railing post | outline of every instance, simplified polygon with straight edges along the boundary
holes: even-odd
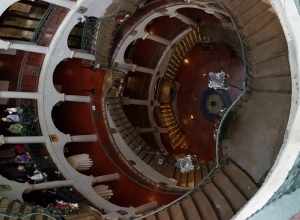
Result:
[[[29,52],[37,53],[42,54],[46,54],[48,50],[48,47],[40,46],[30,42],[14,41],[6,41],[0,40],[0,49],[7,50],[11,49],[15,50],[19,50]]]
[[[0,91],[0,98],[4,98],[9,99],[9,98],[16,99],[38,99],[39,95],[38,93],[30,92],[22,92],[6,91]]]
[[[26,190],[25,188],[25,192],[30,192],[40,190],[50,189],[64,187],[68,187],[73,185],[73,181],[71,180],[66,180],[62,181],[55,181],[43,183],[29,185],[29,186]]]
[[[96,142],[97,140],[98,139],[96,134],[92,134],[90,135],[84,135],[70,136],[70,141],[73,142]]]
[[[95,177],[92,181],[93,184],[96,184],[104,182],[108,182],[118,180],[120,177],[121,176],[117,173],[113,173],[115,174],[111,174]]]
[[[85,96],[69,95],[64,95],[64,101],[74,102],[78,102],[89,103],[91,102],[91,97],[89,96]]]
[[[45,142],[45,138],[42,136],[30,136],[18,137],[20,136],[12,137],[6,137],[2,135],[0,135],[0,146],[4,144],[32,144],[43,143]]]

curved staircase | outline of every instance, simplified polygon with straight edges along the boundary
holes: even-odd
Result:
[[[291,99],[291,80],[288,55],[288,49],[284,33],[279,20],[270,3],[265,0],[221,0],[216,2],[222,3],[233,16],[244,43],[247,47],[247,64],[249,78],[247,92],[239,106],[235,110],[236,120],[230,122],[229,127],[233,131],[222,144],[226,146],[225,154],[231,158],[215,169],[210,167],[206,169],[201,167],[197,172],[183,173],[179,172],[174,165],[174,160],[166,161],[161,164],[157,162],[156,154],[138,137],[138,133],[124,114],[119,98],[113,95],[108,97],[106,101],[113,119],[117,125],[117,129],[127,144],[142,160],[167,177],[176,179],[179,186],[188,187],[198,187],[179,199],[147,215],[137,218],[149,220],[228,220],[243,207],[256,192],[258,188],[258,184],[262,181],[272,165],[282,144],[290,109]],[[122,5],[113,4],[108,12],[107,17],[100,21],[97,31],[96,54],[96,59],[100,67],[109,68],[111,64],[111,56],[114,45],[114,37],[118,24],[114,17],[124,10],[129,13],[133,13],[137,7],[138,0],[122,1]],[[160,108],[165,113],[168,125],[171,126],[170,132],[174,137],[174,144],[182,145],[183,141],[171,115],[169,106]],[[9,208],[11,213],[25,213],[27,207],[17,202],[10,204],[8,200],[0,198],[0,209],[6,212]],[[183,60],[177,54],[170,62],[170,66],[175,66]],[[186,40],[192,45],[196,43],[192,32]],[[260,151],[268,152],[268,158],[256,151],[251,151],[260,147]],[[168,79],[173,80],[175,76],[173,70],[168,74]],[[178,49],[179,53],[181,48],[185,53],[188,46],[182,45]],[[100,186],[99,191],[107,190],[107,186]],[[187,1],[193,3],[202,2],[201,0]],[[213,2],[211,7],[215,7]],[[259,173],[256,168],[260,168]],[[104,196],[110,197],[110,194]]]
[[[164,208],[154,214],[139,219],[152,220],[228,220],[254,195],[258,188],[256,184],[248,174],[232,161],[227,161],[221,168],[217,169],[215,173],[200,187],[187,195],[175,203]]]

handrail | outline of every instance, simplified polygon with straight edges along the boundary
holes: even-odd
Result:
[[[220,157],[219,153],[220,147],[220,137],[225,120],[226,122],[227,117],[232,110],[241,99],[246,93],[246,90],[244,90],[236,99],[226,111],[221,120],[219,126],[217,130],[216,139],[216,158],[215,160],[217,164],[218,166],[220,162]]]
[[[215,148],[216,152],[216,158],[215,160],[217,164],[218,166],[220,162],[220,137],[225,120],[231,111],[244,95],[246,94],[247,90],[247,84],[248,77],[247,79],[249,72],[247,66],[247,59],[246,54],[245,47],[243,42],[241,33],[239,32],[237,24],[233,18],[233,17],[230,12],[224,5],[221,1],[222,0],[216,0],[219,5],[230,15],[229,17],[232,25],[233,25],[234,30],[237,35],[240,44],[241,50],[241,58],[244,69],[245,75],[246,73],[246,77],[244,80],[243,87],[243,91],[238,97],[231,105],[226,111],[221,120],[218,127],[216,137],[216,143]]]
[[[215,173],[219,168],[219,165],[216,165],[200,182],[198,186],[184,194],[175,200],[171,202],[166,205],[162,206],[159,208],[151,212],[150,212],[143,216],[141,216],[135,219],[136,220],[141,220],[146,218],[150,216],[160,212],[161,211],[170,207],[183,199],[192,193],[199,188],[206,184],[206,183]]]

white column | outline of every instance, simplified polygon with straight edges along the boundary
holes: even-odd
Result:
[[[134,99],[123,97],[122,100],[123,104],[126,105],[146,105],[146,107],[149,103],[148,100],[144,100]]]
[[[72,51],[72,56],[73,58],[77,58],[86,60],[95,61],[96,59],[94,55],[92,54],[86,53],[79,51]]]
[[[69,95],[64,95],[64,101],[74,102],[78,102],[89,103],[91,102],[91,100],[90,96],[85,96]]]
[[[96,142],[97,140],[98,139],[96,134],[91,134],[93,135],[82,135],[74,136],[70,136],[70,142],[83,142],[81,143],[88,142]]]
[[[9,99],[7,98],[18,99],[38,99],[39,95],[38,93],[32,92],[23,92],[7,91],[0,91],[0,98],[4,98]]]
[[[95,177],[94,178],[92,181],[93,184],[96,184],[104,182],[108,182],[118,180],[120,177],[121,176],[117,173],[113,173],[115,174],[110,174],[101,176]]]
[[[72,180],[65,180],[63,181],[55,181],[42,183],[38,184],[34,184],[30,185],[29,186],[25,191],[26,192],[28,192],[40,190],[50,189],[62,187],[66,187],[74,185]]]
[[[75,7],[76,6],[76,2],[68,0],[42,0],[51,4],[57,5],[62,7],[71,9]]]
[[[132,71],[135,72],[135,71],[147,73],[152,75],[153,74],[155,73],[155,70],[150,68],[140,66],[134,65]]]
[[[184,23],[188,25],[195,26],[198,24],[191,19],[181,14],[177,13],[176,12],[175,17]]]
[[[18,137],[20,136],[12,137],[5,137],[2,135],[0,135],[0,145],[7,144],[28,144],[43,143],[45,142],[45,138],[42,136],[30,136]]]
[[[32,43],[22,42],[23,43],[15,42],[11,42],[10,48],[13,49],[25,51],[30,52],[36,53],[45,54],[48,52],[48,47],[40,46]]]
[[[155,69],[153,69],[145,67],[140,66],[133,64],[122,63],[118,63],[116,66],[117,69],[127,72],[130,71],[134,72],[136,71],[146,73],[153,75],[155,73]]]
[[[149,39],[159,43],[163,44],[167,46],[171,44],[171,41],[168,40],[159,36],[155,35],[147,34],[146,39]]]
[[[38,53],[42,54],[46,54],[48,50],[48,47],[40,46],[30,42],[14,41],[6,41],[0,40],[0,49],[7,50],[11,49],[16,50],[20,50],[28,52]]]

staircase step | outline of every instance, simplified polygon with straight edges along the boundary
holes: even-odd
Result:
[[[252,34],[247,37],[247,41],[249,45],[250,48],[254,47],[257,45],[267,41],[276,36],[284,34],[283,33],[283,32],[280,22],[277,17],[274,17],[268,24],[264,26],[261,30],[256,32]]]
[[[182,209],[180,205],[177,203],[173,205],[169,208],[169,211],[172,218],[170,219],[175,220],[185,220],[184,214]]]
[[[155,215],[151,215],[151,216],[146,217],[146,220],[156,220],[156,216]]]
[[[251,89],[255,91],[270,92],[287,93],[291,93],[291,80],[290,76],[282,76],[279,78],[280,77],[270,78],[254,78],[251,83]]]
[[[228,200],[229,200],[235,212],[239,210],[247,201],[247,200],[243,194],[237,188],[223,172],[219,172],[213,177],[213,181],[227,199]]]
[[[279,36],[280,37],[275,38],[263,43],[256,47],[251,49],[251,58],[250,58],[253,63],[257,63],[262,62],[271,58],[280,56],[288,51],[286,42],[283,38]]]
[[[246,37],[250,35],[254,34],[261,31],[263,28],[268,26],[276,16],[273,11],[268,10],[263,13],[259,14],[257,17],[253,18],[250,22],[243,26],[242,32]]]
[[[226,199],[222,194],[216,187],[213,183],[209,183],[203,186],[203,191],[204,191],[206,196],[207,196],[214,206],[221,220],[227,220],[231,218],[234,214],[234,213],[230,205]]]
[[[262,1],[260,0],[249,0],[243,1],[239,0],[235,6],[233,11],[232,11],[234,15],[238,16],[239,15],[244,14],[258,3],[258,1]]]
[[[252,69],[253,73],[253,77],[275,77],[279,75],[285,75],[290,76],[289,61],[286,55],[283,56],[275,57],[265,61],[266,62],[259,63],[255,65]]]
[[[243,194],[247,196],[247,199],[249,199],[256,193],[257,189],[257,188],[256,184],[252,181],[250,177],[239,168],[231,162],[223,168],[224,172],[230,179],[233,183],[233,184],[237,186]]]
[[[181,205],[182,208],[185,216],[186,216],[186,220],[202,220],[202,219],[198,210],[191,197],[189,196],[182,200]]]
[[[194,201],[197,208],[200,212],[203,219],[204,220],[219,220],[217,215],[212,205],[208,199],[205,195],[201,190],[197,190],[199,191],[196,191],[191,195]]]
[[[169,215],[167,210],[163,210],[157,214],[158,220],[171,220],[170,215]]]
[[[250,22],[261,14],[265,13],[269,8],[270,10],[271,5],[268,3],[263,2],[265,1],[258,1],[254,6],[249,8],[250,9],[246,11],[242,14],[238,15],[238,21],[241,27],[242,26],[243,26]],[[243,2],[242,0],[241,2]]]

